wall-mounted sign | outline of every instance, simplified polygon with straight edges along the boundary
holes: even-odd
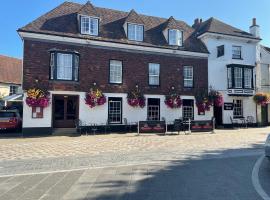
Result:
[[[234,104],[232,103],[224,103],[224,110],[233,110]]]

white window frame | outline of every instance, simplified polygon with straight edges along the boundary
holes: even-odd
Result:
[[[232,58],[235,59],[242,59],[242,47],[240,46],[233,45],[232,48]]]
[[[238,88],[243,88],[243,73],[242,69],[244,68],[239,67],[235,67],[234,70],[234,80],[235,86],[233,87]],[[238,70],[240,71],[237,71]]]
[[[234,99],[233,101],[234,105],[233,112],[233,118],[239,118],[243,117],[243,100],[239,99]]]
[[[244,68],[244,87],[246,88],[250,88],[248,89],[252,88],[252,69],[248,68]]]
[[[122,99],[117,100],[113,100],[109,98],[108,107],[108,117],[109,121],[107,121],[111,124],[121,124],[122,122]],[[119,108],[121,109],[114,109],[113,105],[114,106],[118,106],[120,104]],[[118,119],[120,120],[110,120],[114,117],[111,116],[115,116],[114,119],[120,118]]]
[[[56,73],[57,80],[73,80],[73,56],[72,54],[62,53],[57,53],[57,75]],[[63,59],[66,59],[69,58],[69,61]]]
[[[95,17],[85,16],[81,16],[81,34],[86,34],[94,36],[98,36],[99,30],[99,18]]]
[[[154,86],[159,86],[160,84],[160,64],[156,63],[149,63],[148,67],[149,79],[148,77],[149,81],[148,80],[149,84],[149,85]],[[151,70],[151,68],[156,68],[158,69]],[[158,73],[155,73],[156,72]]]
[[[127,32],[128,38],[129,40],[138,41],[143,41],[144,39],[144,25],[141,24],[127,23]]]
[[[122,82],[122,61],[116,60],[110,60],[110,70],[109,81],[110,83],[121,84]]]
[[[182,45],[183,41],[183,31],[176,29],[168,29],[168,37],[169,45],[173,45],[182,46],[183,44]]]
[[[187,88],[192,88],[194,85],[194,79],[193,66],[185,66],[183,67],[183,71],[184,87]],[[187,70],[192,70],[190,71]]]

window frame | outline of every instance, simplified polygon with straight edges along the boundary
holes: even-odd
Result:
[[[185,108],[192,108],[192,118],[188,118],[191,120],[194,120],[195,113],[193,112],[195,112],[194,109],[194,100],[192,99],[183,99],[182,112],[182,116],[183,120],[186,120],[184,116]],[[191,105],[184,105],[186,102],[187,104],[187,100]]]
[[[254,89],[254,82],[253,67],[241,66],[233,67],[235,66],[228,66],[227,69],[227,88],[230,89]],[[241,84],[243,86],[239,87],[236,87],[235,70],[237,68],[241,69],[241,77],[242,75]],[[250,70],[250,87],[247,87],[246,84],[247,79],[246,81],[245,71],[246,69]],[[230,88],[229,75],[229,70],[231,70],[231,86]]]
[[[60,51],[50,51],[50,60],[49,67],[50,65],[49,76],[49,80],[56,81],[74,82],[79,82],[80,78],[79,74],[80,72],[80,55],[78,52],[64,51],[58,50]],[[68,54],[72,55],[72,78],[71,80],[67,79],[58,79],[57,76],[58,65],[57,64],[58,54]],[[76,65],[75,60],[78,59],[77,67],[74,65]],[[75,75],[77,72],[77,78]]]
[[[144,26],[143,24],[131,23],[127,23],[127,39],[131,41],[143,42],[144,40]],[[134,39],[129,38],[129,34],[130,30],[129,29],[129,25],[132,25],[136,27],[134,30],[135,31],[134,35]],[[137,39],[137,27],[140,26],[142,27],[142,39],[140,40]]]
[[[19,86],[17,85],[10,85],[9,88],[9,96],[13,95],[18,93]],[[12,88],[12,89],[11,90],[11,88]],[[14,88],[15,88],[15,89],[14,90]],[[12,91],[12,92],[11,93],[11,91]]]
[[[80,33],[84,35],[99,36],[99,27],[100,19],[97,17],[91,16],[81,15],[80,18]],[[83,18],[87,18],[89,21],[89,23],[88,32],[83,32],[82,20]],[[93,33],[92,35],[91,30],[91,19],[97,20],[97,28],[96,33]]]
[[[178,29],[168,29],[168,44],[172,46],[178,46],[182,47],[183,45],[183,31]],[[172,44],[171,42],[170,31],[177,31],[175,32],[180,33],[181,37],[181,40],[178,40],[178,43],[176,39],[176,44]]]
[[[153,121],[160,121],[160,113],[161,109],[160,102],[160,98],[148,98],[147,101],[147,120]],[[149,116],[150,110],[149,108],[151,107],[155,108],[153,107],[158,107],[158,115],[155,120],[152,119],[150,120]],[[159,101],[158,102],[158,105],[150,104],[149,106],[149,101],[150,99],[155,100]]]
[[[221,57],[225,55],[225,45],[221,45],[217,46],[217,58]]]
[[[121,60],[114,59],[110,59],[109,62],[109,77],[108,78],[109,84],[116,84],[120,85],[123,84],[123,61]],[[121,62],[121,82],[112,82],[111,79],[111,63],[112,61],[116,61]]]
[[[186,88],[194,88],[194,67],[192,66],[183,66],[183,87]],[[185,68],[191,68],[192,70],[192,79],[189,79],[185,78]],[[185,81],[189,81],[192,80],[192,86],[185,86]]]
[[[232,48],[232,59],[240,59],[241,61],[242,57],[242,46],[233,45]],[[234,54],[234,50],[235,52],[234,48],[240,48],[240,52],[239,50],[240,54],[238,55],[239,54]],[[237,55],[236,57],[234,56]]]
[[[123,101],[122,97],[108,97],[108,123],[111,124],[122,124],[123,112]],[[112,103],[113,102],[119,102],[121,103],[120,110],[120,121],[114,122],[110,121],[110,103]]]
[[[243,109],[244,111],[243,106],[243,100],[241,99],[234,99],[233,102],[234,107],[233,108],[233,118],[236,119],[243,118],[244,114],[243,116]],[[235,115],[236,111],[235,110],[236,108],[240,108],[235,105],[240,105],[236,103],[238,102],[236,101],[240,101],[241,102],[240,115]]]
[[[161,67],[160,69],[160,64],[158,63],[148,63],[148,85],[151,86],[160,86],[160,71]],[[159,66],[158,75],[150,75],[150,65],[152,65]],[[150,77],[154,77],[152,76],[157,77],[158,77],[158,84],[151,84],[150,81]]]
[[[239,88],[243,88],[243,81],[244,77],[243,76],[243,68],[239,67],[235,67],[234,70],[234,82],[235,86],[234,84],[235,87],[233,88],[241,89]],[[236,78],[236,69],[239,69],[240,71],[239,75],[241,75],[241,78],[240,76]],[[239,83],[242,85],[240,86],[236,86],[237,81],[235,81],[239,79],[241,81]]]

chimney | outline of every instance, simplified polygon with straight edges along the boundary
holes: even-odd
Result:
[[[202,20],[202,19],[197,18],[194,20],[194,24],[191,26],[195,29],[198,28]]]
[[[260,28],[258,24],[257,26],[256,19],[257,18],[253,18],[252,21],[252,25],[250,27],[250,34],[251,34],[256,37],[259,38],[260,36]]]

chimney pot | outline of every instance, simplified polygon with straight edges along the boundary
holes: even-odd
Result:
[[[256,22],[256,18],[253,18],[252,21],[252,26],[256,26],[257,25]]]
[[[200,25],[202,22],[202,18],[200,18]]]

